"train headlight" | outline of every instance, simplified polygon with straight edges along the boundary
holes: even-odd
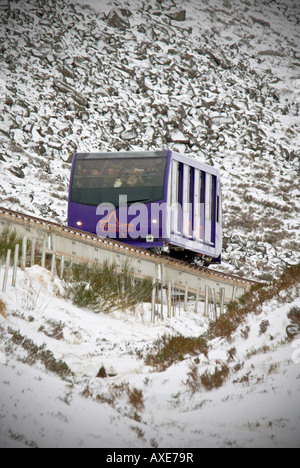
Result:
[[[81,221],[77,221],[77,223],[76,223],[78,227],[81,227],[83,223]]]
[[[152,222],[153,224],[157,224],[158,222],[158,220],[157,219],[153,219]]]

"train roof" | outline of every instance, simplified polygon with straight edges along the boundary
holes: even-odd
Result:
[[[189,155],[181,154],[169,149],[166,150],[142,151],[129,151],[109,152],[87,153],[75,153],[74,159],[91,160],[112,158],[113,159],[124,159],[140,157],[163,157],[167,158],[170,154],[173,160],[174,159],[184,164],[188,164],[196,168],[210,173],[217,176],[219,175],[218,169],[198,159],[194,158]]]
[[[170,150],[158,150],[156,151],[130,151],[110,152],[88,153],[75,153],[75,157],[81,159],[100,159],[109,157],[112,158],[133,158],[138,156],[141,157],[167,157]]]

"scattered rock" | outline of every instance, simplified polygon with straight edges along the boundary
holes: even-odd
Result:
[[[176,10],[166,13],[166,17],[167,16],[171,19],[175,21],[177,21],[181,22],[186,20],[186,10],[182,9],[180,10]]]
[[[132,12],[129,9],[125,8],[120,8],[120,11],[123,16],[128,18],[132,16]]]
[[[73,71],[70,67],[64,66],[58,68],[61,73],[62,73],[64,77],[66,77],[74,79],[75,77],[74,69]]]
[[[102,366],[99,370],[97,376],[95,377],[100,378],[106,378],[108,375],[107,374],[104,366]]]
[[[60,140],[56,139],[51,139],[48,143],[48,147],[52,148],[56,150],[61,150],[62,148],[62,142]]]
[[[17,177],[21,179],[23,179],[25,178],[25,174],[24,174],[23,170],[26,165],[24,164],[25,165],[12,167],[9,169],[12,174]]]
[[[72,94],[73,99],[81,106],[83,107],[87,107],[88,105],[88,100],[80,93],[74,90]]]
[[[123,140],[127,140],[126,141],[135,139],[137,136],[137,134],[135,130],[133,129],[131,130],[127,130],[120,134],[120,136]]]
[[[253,21],[254,22],[259,24],[263,26],[263,27],[267,27],[270,28],[271,26],[271,24],[267,21],[263,19],[257,17],[251,16],[250,17]]]
[[[189,144],[190,142],[190,138],[185,135],[180,131],[178,131],[171,133],[168,137],[168,141],[175,143],[184,144]]]
[[[123,30],[130,28],[130,23],[127,18],[131,15],[128,14],[129,10],[125,9],[121,8],[123,9],[115,9],[111,10],[107,17],[107,22],[109,26]]]

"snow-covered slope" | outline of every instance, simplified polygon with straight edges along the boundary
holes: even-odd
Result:
[[[175,448],[218,447],[300,447],[300,335],[293,341],[287,341],[286,326],[291,323],[288,314],[293,307],[300,312],[299,283],[289,288],[262,305],[259,311],[249,314],[232,335],[231,340],[216,337],[208,341],[207,353],[187,356],[160,372],[145,363],[146,354],[155,354],[155,340],[163,335],[199,336],[207,330],[208,322],[201,314],[196,316],[190,303],[191,311],[155,324],[149,324],[149,305],[143,304],[136,313],[117,312],[112,315],[98,314],[76,307],[61,297],[63,285],[48,272],[38,267],[32,267],[24,273],[18,272],[17,288],[8,288],[6,295],[0,294],[6,305],[6,313],[0,316],[0,447],[164,447]],[[205,383],[200,376],[215,376]],[[102,373],[96,377],[103,366]]]
[[[202,159],[220,168],[223,178],[225,239],[223,268],[242,274],[269,279],[280,272],[285,264],[299,261],[299,170],[300,44],[299,2],[295,0],[258,1],[252,0],[156,1],[129,0],[125,2],[102,0],[47,1],[31,0],[11,2],[4,0],[0,2],[0,107],[0,205],[66,223],[67,195],[71,156],[76,151],[97,151],[149,149],[170,147]]]

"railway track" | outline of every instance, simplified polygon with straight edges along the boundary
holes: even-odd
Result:
[[[253,284],[257,284],[257,281],[190,264],[183,261],[162,256],[141,248],[133,247],[111,239],[101,238],[95,235],[23,213],[0,207],[0,230],[7,228],[14,230],[20,235],[33,240],[37,249],[47,248],[47,253],[54,253],[58,257],[70,258],[74,261],[92,263],[96,262],[100,264],[106,262],[115,263],[119,268],[124,261],[129,261],[137,277],[150,277],[164,284],[172,283],[178,289],[183,291],[188,287],[190,292],[204,298],[206,287],[214,289],[217,295],[222,287],[225,297],[225,304],[245,293]]]

